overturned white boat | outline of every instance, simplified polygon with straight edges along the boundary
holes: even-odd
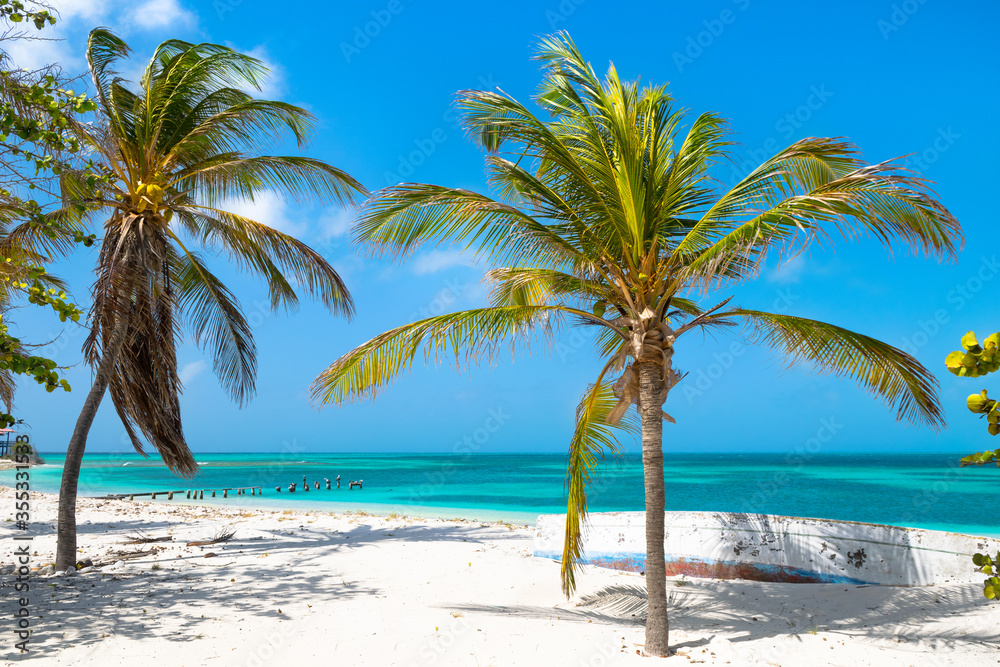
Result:
[[[994,554],[1000,550],[1000,540],[946,532],[867,523],[758,514],[711,512],[666,512],[665,540],[667,575],[805,583],[840,583],[915,586],[955,582],[981,582],[984,577],[973,565],[970,558],[977,552]],[[591,513],[584,541],[586,563],[627,571],[645,572],[645,512]],[[539,515],[534,543],[534,556],[561,560],[566,515]]]

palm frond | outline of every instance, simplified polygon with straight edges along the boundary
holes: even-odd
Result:
[[[549,265],[566,261],[568,252],[565,242],[544,225],[517,208],[473,192],[422,184],[403,184],[377,192],[363,207],[354,230],[354,240],[367,246],[374,256],[406,257],[424,245],[457,244],[502,262],[504,258],[523,257]]]
[[[89,33],[86,53],[88,62],[97,95],[104,111],[113,111],[109,101],[111,83],[118,74],[111,68],[114,63],[125,58],[132,52],[124,41],[107,28],[96,28]]]
[[[209,350],[212,355],[214,372],[223,386],[240,406],[249,401],[255,390],[257,362],[252,330],[232,292],[213,274],[209,271],[198,256],[185,248],[175,268],[177,296],[177,308],[187,317],[196,344]]]
[[[784,253],[797,252],[808,243],[829,241],[834,233],[851,240],[871,234],[890,250],[898,243],[940,259],[955,257],[963,242],[960,224],[935,197],[924,180],[909,175],[899,162],[890,161],[868,166],[855,157],[856,148],[838,140],[811,138],[795,143],[759,167],[716,202],[686,233],[675,249],[673,255],[684,264],[683,278],[706,289],[757,275],[772,248]]]
[[[491,285],[490,296],[491,303],[497,306],[518,305],[548,305],[553,299],[564,300],[578,300],[589,302],[613,299],[613,291],[599,282],[554,270],[538,268],[517,268],[494,268],[486,272],[484,280]]]
[[[458,366],[480,363],[484,359],[491,363],[502,349],[509,349],[512,353],[538,339],[548,340],[564,308],[548,306],[509,306],[469,310],[433,317],[395,328],[376,337],[342,356],[316,378],[311,387],[311,398],[318,403],[342,403],[361,398],[374,398],[401,372],[410,368],[420,348],[424,347],[424,360],[438,362],[453,357]]]
[[[938,382],[932,374],[910,355],[881,341],[831,324],[798,317],[744,309],[732,309],[712,317],[745,321],[750,341],[771,346],[784,354],[789,365],[807,361],[821,372],[855,380],[871,394],[883,399],[897,414],[897,419],[925,423],[934,428],[944,427],[945,420],[937,394]]]
[[[639,431],[637,418],[630,412],[615,425],[609,424],[609,416],[619,400],[614,394],[612,382],[604,381],[604,376],[611,367],[610,362],[602,372],[596,383],[588,388],[577,409],[575,430],[571,441],[567,465],[566,484],[568,494],[563,556],[561,564],[562,590],[569,597],[576,589],[576,576],[584,553],[583,544],[588,509],[586,493],[599,464],[605,457],[605,453],[620,454],[622,449],[615,431],[636,435]]]
[[[191,204],[184,209],[201,231],[203,242],[220,245],[237,264],[264,278],[269,288],[272,307],[276,308],[280,305],[293,308],[299,300],[288,278],[293,280],[299,289],[319,300],[334,313],[349,318],[354,314],[354,303],[346,285],[333,267],[317,252],[304,243],[267,225],[221,209]]]

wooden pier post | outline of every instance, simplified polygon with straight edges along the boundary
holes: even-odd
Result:
[[[228,490],[230,489],[223,489],[223,494],[224,492],[223,498],[227,498],[228,496]]]
[[[173,500],[173,497],[174,493],[172,492],[168,492],[168,500]]]
[[[216,492],[217,491],[213,490],[211,496],[212,498],[216,497]]]
[[[191,490],[188,490],[186,496],[187,499],[190,499],[191,497]]]

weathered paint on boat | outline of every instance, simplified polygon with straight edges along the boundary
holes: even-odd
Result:
[[[1000,551],[998,539],[878,524],[756,514],[693,512],[667,512],[665,546],[667,575],[803,583],[869,584],[915,586],[951,582],[979,582],[985,577],[970,563],[973,553]],[[586,563],[626,571],[641,572],[645,571],[645,516],[643,512],[591,513],[584,543]],[[533,547],[536,556],[561,560],[566,515],[540,515]]]

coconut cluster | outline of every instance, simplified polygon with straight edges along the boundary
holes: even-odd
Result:
[[[138,181],[137,188],[133,200],[133,204],[139,213],[149,210],[161,216],[165,222],[169,222],[172,215],[172,211],[169,207],[165,206],[163,201],[165,193],[163,188],[157,183],[162,180],[162,174],[158,171],[154,176],[154,182],[146,183],[142,181]]]

